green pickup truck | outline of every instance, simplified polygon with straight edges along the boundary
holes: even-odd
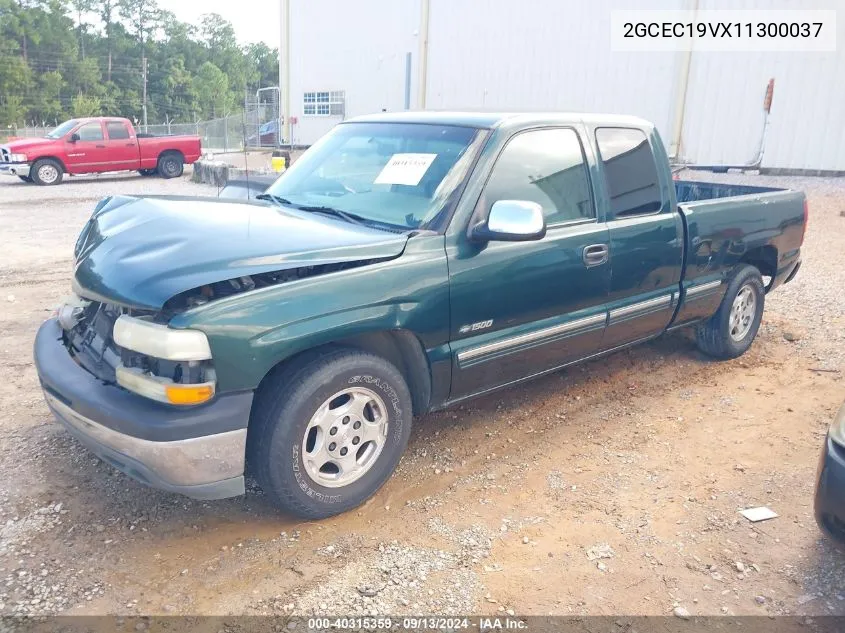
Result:
[[[353,119],[336,126],[255,201],[238,201],[180,197],[113,197],[100,201],[76,242],[72,297],[38,331],[33,352],[48,406],[69,431],[109,464],[146,484],[205,500],[242,494],[247,467],[275,505],[302,517],[324,518],[360,505],[389,479],[408,441],[413,417],[654,338],[677,327],[694,326],[699,347],[715,359],[731,359],[747,351],[759,328],[766,293],[796,276],[807,219],[805,195],[793,191],[674,181],[661,138],[650,123],[634,117],[561,114],[394,113]]]

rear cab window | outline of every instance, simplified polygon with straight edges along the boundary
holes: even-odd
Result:
[[[635,128],[605,127],[596,129],[595,135],[610,203],[608,220],[656,213],[660,211],[662,204],[659,179],[656,162],[646,134],[642,130]]]
[[[497,160],[482,195],[483,213],[487,213],[494,202],[501,200],[520,200],[538,203],[542,207],[546,222],[549,227],[561,224],[593,219],[595,214],[585,156],[577,133],[572,128],[549,128],[520,132],[508,141]]]
[[[108,121],[106,125],[108,137],[111,140],[115,140],[130,139],[130,134],[127,126],[124,122],[118,121]]]

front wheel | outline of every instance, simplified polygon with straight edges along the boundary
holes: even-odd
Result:
[[[735,358],[743,354],[751,346],[761,323],[765,300],[765,291],[762,278],[758,269],[752,265],[743,264],[734,269],[729,279],[728,286],[718,311],[708,320],[696,327],[696,338],[699,349],[711,356],[723,360]]]
[[[349,349],[336,349],[305,360],[268,378],[257,396],[249,432],[248,459],[261,487],[273,502],[285,511],[310,520],[329,517],[358,506],[372,496],[388,479],[396,467],[409,439],[412,413],[410,393],[400,372],[384,359],[368,353]]]
[[[18,176],[20,180],[21,180],[26,183],[33,183],[33,181],[31,177],[27,176]]]
[[[47,158],[36,161],[31,167],[30,176],[36,184],[44,186],[57,185],[62,181],[63,175],[63,170],[62,165],[55,160]]]

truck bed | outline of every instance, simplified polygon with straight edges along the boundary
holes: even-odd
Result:
[[[806,212],[804,193],[785,189],[675,180],[678,209],[683,219],[685,236],[683,288],[687,297],[675,320],[675,325],[682,325],[714,312],[722,295],[697,295],[693,301],[691,288],[723,279],[740,261],[752,264],[761,271],[768,291],[793,278],[800,264],[800,247],[803,241]]]
[[[788,190],[775,188],[694,181],[676,180],[675,185],[676,194],[678,203],[684,203],[715,199],[774,192]]]

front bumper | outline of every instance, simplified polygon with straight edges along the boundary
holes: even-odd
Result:
[[[28,177],[30,176],[30,163],[0,163],[0,175]]]
[[[244,476],[246,429],[253,396],[252,392],[223,395],[204,405],[182,408],[158,403],[129,392],[115,385],[103,383],[75,362],[61,340],[62,332],[57,322],[53,318],[42,325],[36,337],[34,353],[35,363],[47,403],[56,418],[75,437],[99,457],[122,472],[147,485],[198,499],[217,499],[244,494]]]
[[[820,460],[818,471],[814,505],[816,521],[823,531],[833,538],[840,541],[845,542],[845,449],[831,439],[829,434],[825,439],[825,443]]]

